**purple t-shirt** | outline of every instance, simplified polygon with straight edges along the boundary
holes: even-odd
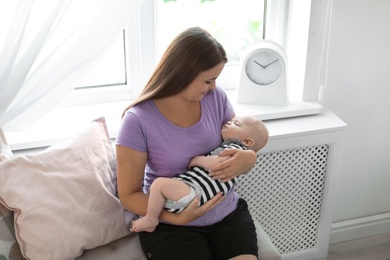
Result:
[[[189,162],[193,157],[198,155],[207,154],[221,143],[221,129],[222,125],[231,119],[234,113],[232,106],[223,90],[217,87],[215,90],[209,92],[201,101],[202,114],[200,121],[189,127],[180,127],[173,124],[163,116],[155,105],[153,101],[146,101],[132,108],[125,114],[116,140],[116,144],[128,147],[141,152],[148,152],[148,157],[145,172],[143,191],[146,193],[154,179],[158,177],[173,177],[187,170]],[[201,226],[215,223],[221,220],[236,208],[238,197],[234,190],[231,190],[225,197],[223,201],[205,215],[190,223],[189,225]]]

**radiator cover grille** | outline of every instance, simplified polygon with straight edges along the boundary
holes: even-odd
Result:
[[[253,218],[257,220],[262,226],[273,242],[281,254],[305,250],[315,247],[317,243],[319,229],[319,225],[326,173],[329,148],[329,144],[259,154],[255,168],[247,174],[240,177],[237,184],[237,192],[248,202]]]

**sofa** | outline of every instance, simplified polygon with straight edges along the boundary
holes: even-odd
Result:
[[[128,226],[130,221],[137,217],[133,214],[123,209],[117,196],[115,155],[104,118],[99,118],[91,122],[78,132],[72,135],[64,141],[38,152],[17,155],[0,162],[0,260],[31,259],[43,260],[48,259],[52,260],[73,259],[83,260],[94,259],[114,260],[119,259],[147,259],[141,249],[138,235],[129,231]],[[281,259],[281,255],[259,223],[255,221],[257,230],[259,250],[259,259]]]

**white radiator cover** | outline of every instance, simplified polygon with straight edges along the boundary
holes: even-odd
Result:
[[[325,258],[327,254],[330,235],[342,146],[343,133],[346,125],[332,113],[326,112],[317,116],[295,118],[265,122],[270,132],[270,139],[267,145],[258,155],[256,166],[249,173],[239,177],[237,185],[237,192],[248,202],[253,218],[260,222],[262,226],[282,255],[282,259],[312,259]]]

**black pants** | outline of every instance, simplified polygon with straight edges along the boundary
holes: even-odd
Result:
[[[206,226],[178,226],[160,223],[154,232],[141,232],[139,235],[142,247],[148,259],[167,260],[183,259],[194,260],[207,260],[218,259],[225,260],[239,255],[248,254],[257,256],[258,249],[256,229],[254,225],[253,220],[248,210],[247,203],[240,198],[236,209],[221,221],[212,225]]]

